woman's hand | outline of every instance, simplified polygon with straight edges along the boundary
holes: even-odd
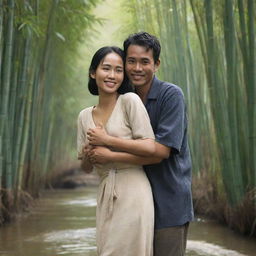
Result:
[[[88,140],[90,145],[96,145],[100,146],[108,145],[108,141],[110,137],[107,133],[103,126],[104,125],[99,125],[95,128],[91,129],[88,130],[87,135]]]
[[[112,153],[113,152],[109,149],[105,147],[100,146],[96,146],[88,152],[88,157],[91,163],[96,164],[105,164],[111,161]]]

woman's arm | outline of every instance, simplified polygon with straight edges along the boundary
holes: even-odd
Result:
[[[143,156],[152,156],[155,152],[155,144],[153,139],[125,139],[112,136],[108,135],[103,126],[99,126],[93,129],[89,129],[87,133],[87,137],[89,141],[90,145],[107,146],[119,151],[123,151],[134,154],[134,155]]]

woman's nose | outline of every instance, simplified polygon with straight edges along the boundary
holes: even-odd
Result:
[[[114,78],[115,74],[115,71],[114,70],[110,70],[109,74],[107,75],[111,78]]]

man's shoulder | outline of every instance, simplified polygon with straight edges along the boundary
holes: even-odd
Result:
[[[169,96],[178,95],[182,95],[183,97],[183,92],[181,88],[177,85],[166,81],[164,81],[157,79],[156,81],[159,85],[160,96],[168,95]]]

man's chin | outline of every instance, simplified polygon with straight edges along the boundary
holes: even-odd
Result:
[[[144,82],[142,81],[131,81],[131,83],[135,86],[139,86],[137,87],[142,86],[144,85]]]

